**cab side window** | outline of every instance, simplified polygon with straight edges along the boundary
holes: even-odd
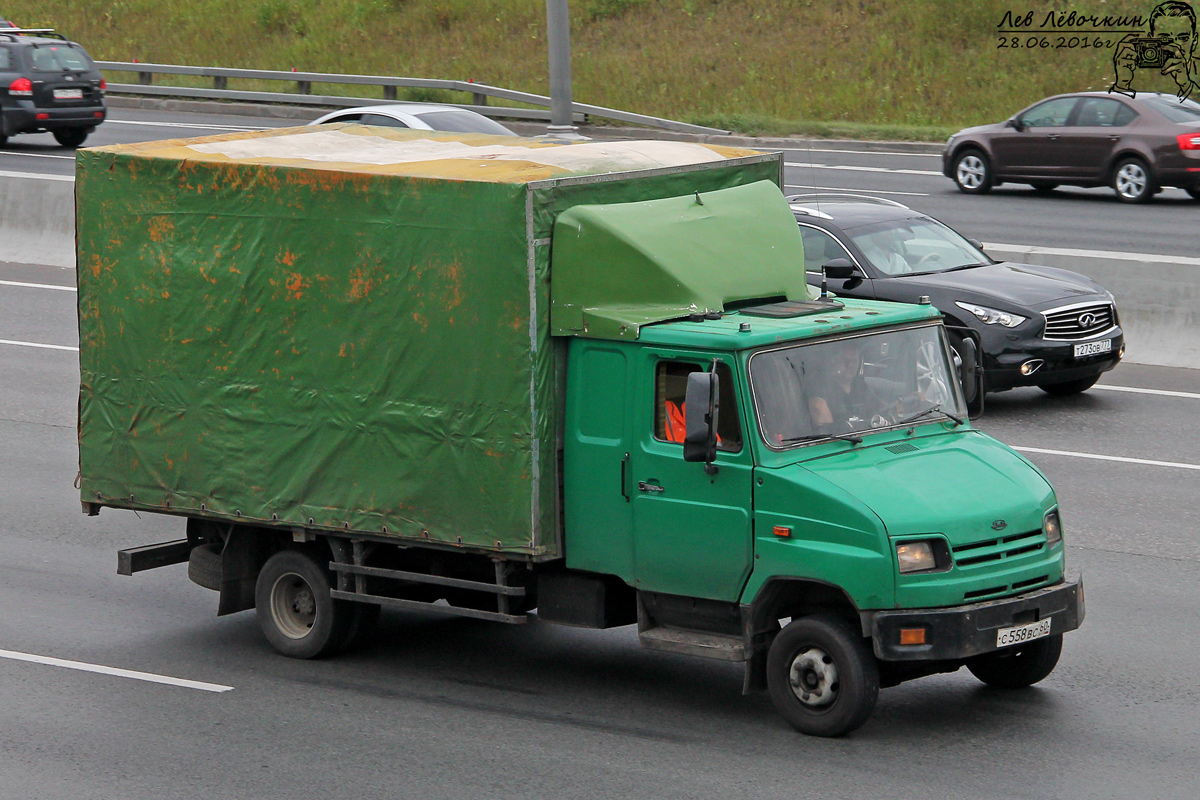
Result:
[[[685,438],[686,412],[685,398],[688,375],[694,372],[706,372],[707,367],[699,363],[677,361],[661,361],[656,365],[655,383],[654,437],[662,441],[682,444]],[[720,386],[718,425],[718,450],[730,452],[741,451],[742,437],[733,378],[729,365],[718,361],[717,370]]]

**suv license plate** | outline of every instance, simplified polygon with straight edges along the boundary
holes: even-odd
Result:
[[[1111,352],[1112,346],[1112,340],[1104,340],[1100,341],[1074,345],[1074,357],[1077,358]]]
[[[1009,628],[1000,629],[997,634],[997,647],[1009,646],[1048,636],[1051,631],[1051,619],[1047,618],[1036,622]]]
[[[83,93],[82,89],[55,89],[53,93],[56,100],[78,100],[83,98]]]

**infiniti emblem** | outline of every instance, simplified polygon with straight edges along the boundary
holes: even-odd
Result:
[[[1086,328],[1093,326],[1097,321],[1097,315],[1092,312],[1083,312],[1078,318],[1078,322],[1081,327]]]
[[[1006,521],[1002,519],[998,519],[992,523],[992,528],[997,531],[1002,530],[1007,527]]]

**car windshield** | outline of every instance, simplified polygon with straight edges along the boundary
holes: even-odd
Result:
[[[46,72],[81,71],[89,71],[94,69],[93,63],[88,55],[81,49],[68,44],[36,45],[32,50],[33,67],[35,71]]]
[[[434,130],[452,132],[480,133],[502,135],[513,135],[508,129],[488,118],[465,110],[456,110],[452,109],[419,113],[418,116]]]
[[[939,272],[991,263],[987,256],[951,229],[930,219],[913,218],[876,223],[849,229],[846,232],[874,267],[886,275],[896,275]]]
[[[1173,123],[1195,123],[1200,122],[1200,103],[1187,99],[1180,101],[1177,97],[1171,96],[1167,97],[1153,95],[1149,96],[1139,96],[1140,100]]]
[[[782,448],[819,440],[864,433],[910,423],[941,422],[964,415],[960,389],[949,365],[941,326],[927,325],[920,327],[888,331],[761,352],[751,358],[749,368],[756,412],[762,436],[770,447]]]

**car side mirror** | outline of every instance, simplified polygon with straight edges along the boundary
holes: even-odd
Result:
[[[1021,122],[1018,118],[1011,118],[1005,122],[1005,126],[1014,129],[1018,132],[1023,132],[1025,126]]]
[[[688,462],[705,462],[707,474],[714,474],[717,470],[714,464],[716,454],[719,407],[719,379],[714,366],[711,372],[694,372],[688,375],[685,399],[685,423],[684,460]]]
[[[975,332],[969,332],[963,338],[959,346],[957,366],[969,417],[975,419],[983,415],[985,389],[983,371]]]
[[[969,238],[966,240],[973,246],[981,251],[983,250],[983,244],[980,240]]]
[[[835,258],[824,263],[822,267],[824,273],[827,277],[837,279],[849,279],[855,277],[855,268],[851,261],[845,258]]]

